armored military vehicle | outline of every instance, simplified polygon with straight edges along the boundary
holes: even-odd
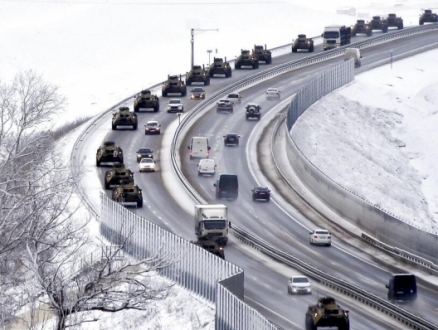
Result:
[[[143,207],[143,200],[142,189],[135,185],[133,181],[122,181],[121,183],[113,188],[112,195],[112,200],[113,200],[124,205],[135,203],[139,207]]]
[[[350,326],[349,321],[349,311],[341,309],[341,308],[336,302],[334,298],[330,297],[323,297],[318,299],[318,303],[315,305],[309,305],[305,315],[305,322],[306,330],[315,330],[319,327],[336,327],[340,330],[349,330]]]
[[[203,67],[205,66],[194,65],[191,70],[191,71],[186,74],[186,85],[190,85],[194,82],[204,83],[205,87],[206,86],[210,84],[210,77],[208,71]]]
[[[351,36],[355,36],[358,34],[365,34],[368,36],[372,36],[372,30],[369,23],[365,23],[365,21],[360,19],[358,20],[357,20],[355,24],[352,28],[351,34],[353,35]]]
[[[270,51],[266,48],[266,44],[265,46],[261,45],[254,45],[254,53],[260,63],[260,61],[267,63],[265,64],[271,64],[272,62],[272,56],[271,51]]]
[[[213,254],[225,260],[224,247],[216,241],[212,239],[208,238],[206,239],[198,239],[198,241],[192,241],[190,242],[201,247]]]
[[[163,83],[162,88],[162,96],[166,97],[170,93],[178,93],[182,95],[180,96],[186,96],[187,91],[187,87],[182,78],[180,74],[179,78],[177,75],[168,75],[168,80]]]
[[[159,111],[159,98],[156,94],[152,94],[150,90],[142,90],[139,94],[135,96],[134,107],[134,112],[139,112],[140,110],[153,109],[155,113]]]
[[[209,76],[212,77],[216,74],[224,74],[227,78],[232,76],[232,71],[229,62],[227,62],[226,58],[223,59],[214,57],[214,60],[209,69]]]
[[[292,52],[297,52],[299,48],[300,49],[306,49],[310,52],[313,52],[314,50],[314,44],[313,39],[309,38],[307,38],[305,34],[299,34],[297,39],[294,40],[292,46]]]
[[[114,143],[116,142],[110,141],[106,141],[97,149],[96,156],[96,166],[101,166],[101,163],[106,162],[123,164],[123,152],[121,148]]]
[[[138,124],[137,116],[134,112],[130,112],[128,107],[120,107],[118,111],[113,113],[112,122],[112,130],[116,130],[118,126],[132,126],[133,130],[137,130]]]
[[[254,53],[249,51],[250,50],[241,49],[241,54],[236,58],[235,63],[235,69],[241,69],[243,65],[244,66],[250,66],[254,69],[258,68],[259,66],[258,58],[256,57]]]
[[[261,108],[259,104],[253,103],[249,103],[245,108],[245,115],[247,120],[251,118],[255,118],[258,120],[260,120],[261,114]]]
[[[434,23],[438,22],[438,16],[435,12],[434,14],[431,9],[428,9],[424,10],[419,19],[419,25],[424,25],[424,23]]]
[[[387,18],[386,20],[388,28],[389,27],[397,27],[398,30],[400,30],[404,28],[403,24],[403,20],[401,17],[397,17],[396,14],[392,13],[390,13]]]
[[[384,33],[388,32],[388,26],[386,20],[382,18],[379,16],[373,16],[372,19],[368,23],[372,31],[373,30],[380,30]]]
[[[122,181],[127,182],[134,182],[134,173],[123,164],[114,164],[112,169],[106,171],[104,179],[104,185],[106,190],[110,189],[112,185],[119,185]]]

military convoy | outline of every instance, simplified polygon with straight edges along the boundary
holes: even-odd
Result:
[[[176,75],[168,75],[168,80],[163,83],[162,88],[162,96],[166,97],[169,94],[178,93],[182,95],[180,96],[186,96],[187,91],[187,87],[183,80],[182,79],[181,74],[180,76]]]
[[[210,76],[208,72],[204,67],[205,66],[194,65],[191,70],[191,71],[186,74],[186,85],[189,86],[194,82],[199,83],[197,82],[202,83],[206,86],[210,84]]]
[[[125,182],[134,182],[134,173],[123,164],[114,164],[112,169],[106,171],[104,179],[104,185],[106,190],[110,189],[112,187],[111,186],[120,184],[122,181]]]
[[[357,35],[358,34],[365,34],[368,36],[372,36],[372,31],[371,27],[369,23],[365,23],[365,21],[361,19],[358,19],[355,24],[352,28],[352,29],[351,33],[353,37]]]
[[[397,17],[396,14],[392,13],[390,13],[387,18],[386,20],[388,28],[391,27],[395,27],[399,30],[404,29],[403,20],[401,17]]]
[[[141,110],[153,109],[155,113],[159,111],[159,98],[156,94],[152,94],[150,90],[143,90],[135,97],[134,106],[134,112],[138,112]]]
[[[369,23],[368,23],[372,31],[373,30],[380,30],[384,33],[388,32],[388,25],[386,20],[379,16],[373,16]]]
[[[257,58],[259,62],[263,62],[266,64],[271,64],[272,62],[272,53],[266,48],[266,44],[265,46],[261,45],[254,45],[254,53]]]
[[[297,39],[293,40],[292,48],[292,52],[297,52],[299,48],[300,49],[308,50],[309,52],[313,52],[314,50],[314,44],[313,39],[309,38],[307,38],[305,34],[299,34]]]
[[[424,25],[424,23],[434,23],[438,22],[438,16],[435,12],[434,14],[431,9],[428,9],[424,10],[419,19],[419,25]]]
[[[336,302],[334,298],[330,297],[323,297],[318,299],[318,303],[315,305],[309,305],[305,315],[305,324],[306,330],[315,330],[319,327],[336,327],[340,330],[349,330],[350,326],[349,319],[349,311],[341,309],[341,308]]]
[[[249,66],[255,69],[259,67],[259,61],[258,59],[253,52],[248,51],[250,50],[241,49],[241,54],[236,58],[235,63],[235,69],[241,69],[243,65],[244,66],[248,67]]]
[[[143,207],[143,200],[142,189],[135,185],[133,180],[126,180],[128,181],[123,181],[118,185],[113,188],[112,193],[112,200],[119,203],[123,205],[136,204],[137,207]]]
[[[96,166],[101,166],[101,163],[118,163],[123,164],[124,161],[123,156],[123,152],[121,148],[114,143],[116,142],[110,141],[106,141],[97,149],[96,156]]]
[[[212,77],[216,74],[222,74],[226,76],[227,78],[232,76],[232,70],[230,65],[227,61],[225,57],[224,59],[214,57],[214,60],[212,65],[210,66],[209,71],[209,76]]]
[[[120,107],[118,111],[113,113],[112,122],[112,130],[116,130],[118,126],[132,126],[133,130],[137,130],[138,126],[138,121],[137,116],[134,112],[130,112],[128,107]]]

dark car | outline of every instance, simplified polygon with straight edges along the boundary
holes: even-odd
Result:
[[[261,115],[261,109],[262,109],[260,105],[256,103],[249,103],[245,108],[245,113],[247,121],[250,118],[255,118],[258,120],[260,119]]]
[[[236,199],[238,196],[238,179],[237,175],[233,174],[220,174],[216,182],[214,185],[216,188],[216,194],[215,192],[216,199],[220,199],[224,198],[229,199]]]
[[[414,301],[417,296],[417,290],[416,279],[415,275],[411,274],[392,274],[388,284],[385,286],[388,290],[388,300],[392,302],[399,301]]]
[[[222,99],[217,102],[217,112],[233,112],[233,107],[234,103],[227,99]]]
[[[152,150],[149,148],[140,148],[136,153],[137,162],[139,163],[140,162],[142,158],[149,158],[153,159],[153,150]]]
[[[252,190],[253,194],[252,195],[252,199],[253,201],[260,200],[264,200],[268,202],[270,199],[270,191],[268,187],[264,187],[258,186]]]
[[[225,146],[230,145],[234,145],[238,146],[239,145],[239,141],[241,136],[236,133],[229,133],[225,135],[224,136],[224,144]]]
[[[196,87],[191,90],[191,99],[205,99],[205,94],[206,92],[204,88],[200,87]]]
[[[162,126],[156,121],[148,121],[145,126],[145,135],[152,134],[160,134],[161,132],[160,127]]]

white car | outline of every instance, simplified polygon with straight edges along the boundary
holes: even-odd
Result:
[[[198,175],[209,174],[214,175],[216,170],[217,165],[213,159],[202,159],[199,161],[198,168]]]
[[[268,88],[266,92],[266,98],[270,99],[271,98],[280,98],[280,95],[281,91],[279,89],[275,88]]]
[[[184,110],[184,106],[181,100],[182,99],[170,99],[167,106],[167,111],[168,113],[173,112],[183,112]]]
[[[301,294],[299,293],[306,294],[311,294],[312,292],[311,283],[309,279],[305,276],[294,276],[289,279],[288,284],[288,293],[291,294]]]
[[[155,172],[155,163],[154,159],[148,158],[142,158],[139,164],[139,171],[142,172]]]
[[[331,246],[331,235],[329,231],[324,229],[314,229],[313,231],[309,233],[309,236],[310,244],[315,244]]]
[[[242,98],[240,94],[235,92],[236,93],[231,93],[227,95],[226,99],[233,103],[234,104],[240,104]]]

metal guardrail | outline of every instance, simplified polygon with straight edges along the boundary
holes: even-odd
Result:
[[[288,265],[296,269],[315,280],[333,290],[337,291],[366,305],[371,307],[376,310],[384,313],[392,318],[413,329],[423,330],[438,329],[438,326],[411,313],[393,304],[386,300],[364,290],[359,287],[337,278],[308,264],[301,260],[291,255],[276,248],[265,241],[233,224],[232,230],[232,234],[244,243],[280,262]]]

